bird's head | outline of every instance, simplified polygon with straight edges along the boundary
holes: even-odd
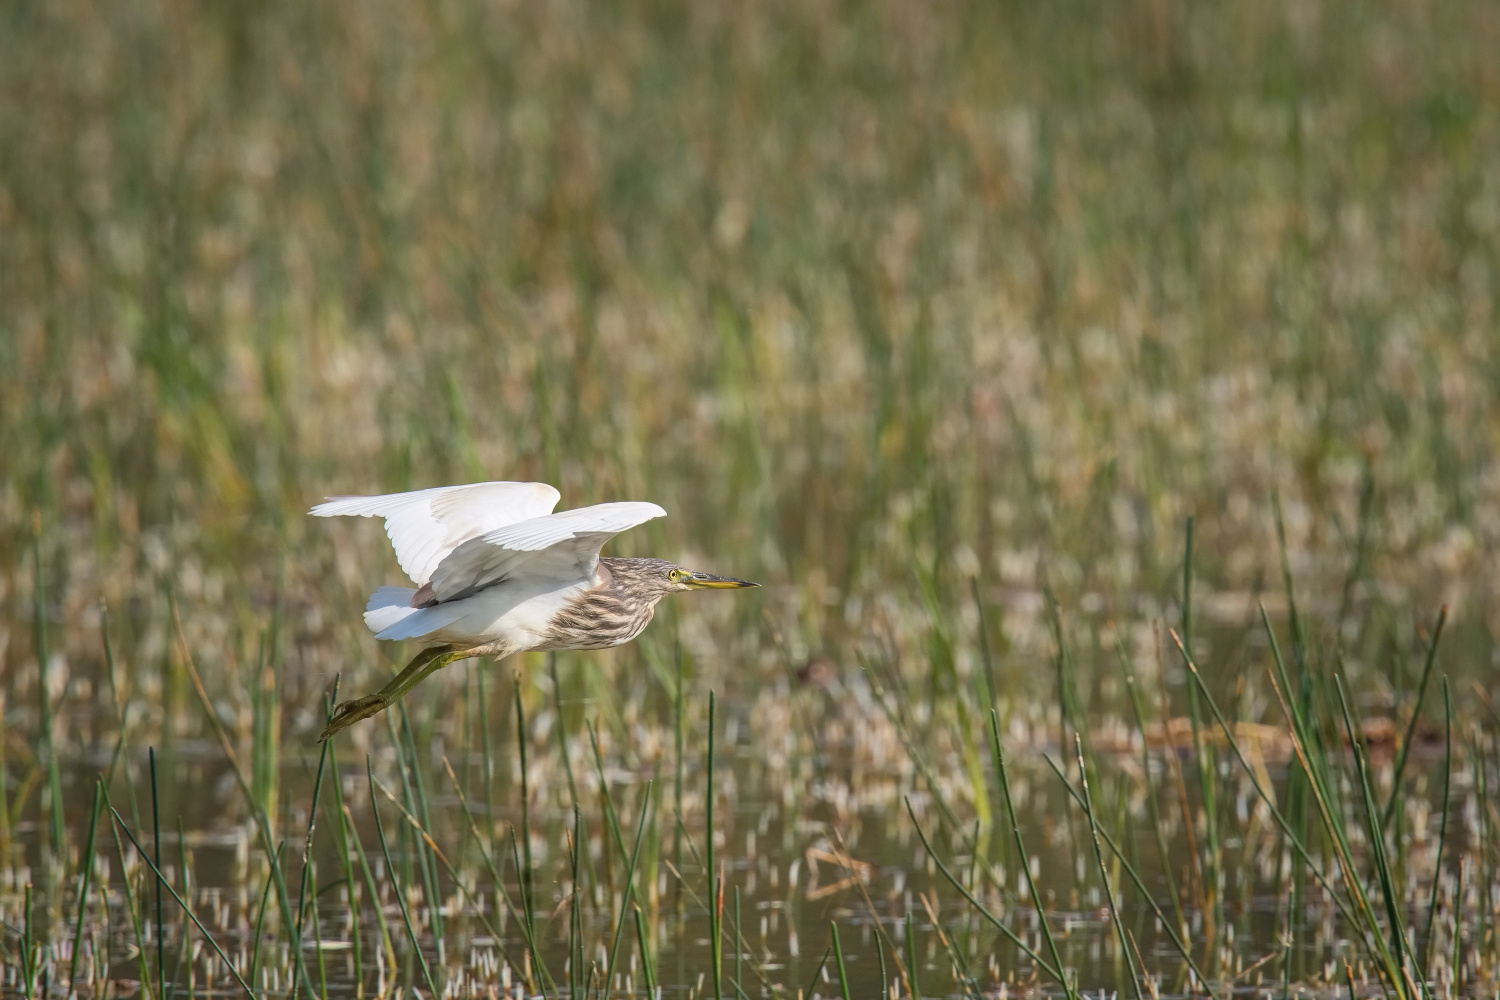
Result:
[[[666,560],[650,558],[605,558],[599,560],[610,572],[617,588],[659,598],[669,593],[705,589],[736,589],[758,587],[758,584],[739,579],[692,571]]]

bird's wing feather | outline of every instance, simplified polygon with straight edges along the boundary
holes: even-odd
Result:
[[[659,505],[646,502],[614,502],[537,517],[498,528],[463,542],[433,570],[431,585],[437,602],[446,601],[508,579],[521,577],[552,580],[587,579],[594,574],[600,548],[616,534],[667,513]]]
[[[402,568],[418,586],[428,582],[437,566],[463,542],[519,522],[524,522],[550,513],[561,497],[557,490],[544,483],[489,482],[378,496],[339,496],[311,508],[315,516],[377,516],[385,518],[386,529]]]

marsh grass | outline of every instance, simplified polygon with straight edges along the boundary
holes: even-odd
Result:
[[[1491,995],[1497,977],[1495,636],[1500,630],[1500,489],[1497,485],[1500,98],[1493,13],[1478,0],[1429,5],[816,4],[572,5],[550,2],[389,6],[10,4],[0,18],[0,993],[59,996],[693,995],[1216,994],[1443,997]],[[767,582],[736,601],[677,601],[630,647],[452,670],[313,759],[308,749],[337,687],[359,691],[393,669],[359,624],[365,593],[395,571],[377,527],[310,523],[303,512],[324,493],[395,490],[485,478],[546,479],[573,505],[635,496],[673,512],[613,545]]]

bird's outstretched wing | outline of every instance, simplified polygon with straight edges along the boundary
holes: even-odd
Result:
[[[543,517],[553,510],[561,496],[556,489],[544,483],[488,482],[377,496],[339,496],[313,507],[310,514],[326,517],[343,515],[384,517],[387,532],[403,570],[419,586],[427,583],[440,563],[462,543],[510,525]]]
[[[417,596],[441,603],[509,579],[526,577],[542,580],[588,579],[594,575],[600,548],[614,535],[667,513],[658,505],[647,502],[612,502],[546,515],[500,527],[461,543],[434,570],[429,584]]]

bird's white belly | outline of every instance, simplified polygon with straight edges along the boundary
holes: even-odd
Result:
[[[506,655],[535,647],[541,642],[550,622],[586,588],[587,581],[580,580],[566,583],[537,581],[518,584],[506,583],[483,590],[473,596],[438,606],[450,609],[453,619],[427,635],[428,639],[452,644],[464,649],[482,646],[495,646],[495,655]]]

